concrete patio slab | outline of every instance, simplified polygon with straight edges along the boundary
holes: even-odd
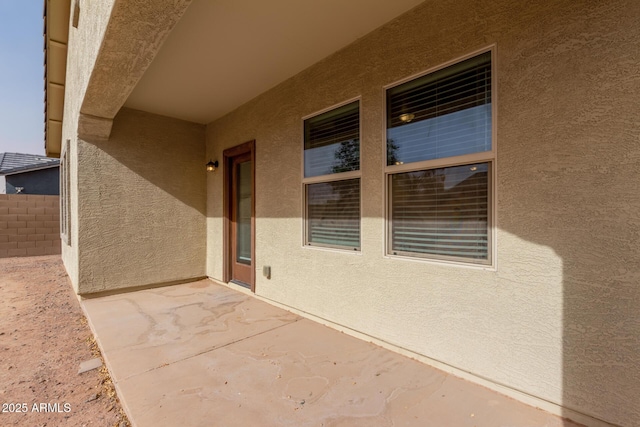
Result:
[[[95,331],[123,404],[133,424],[139,427],[166,425],[200,426],[369,426],[569,427],[575,424],[372,344],[365,342],[267,304],[257,299],[205,280],[193,283],[85,300],[83,306]]]
[[[210,281],[204,280],[181,285],[151,289],[99,298],[82,300],[83,305],[102,348],[108,355],[113,378],[116,381],[208,351],[300,319],[295,315],[230,289],[215,285]]]

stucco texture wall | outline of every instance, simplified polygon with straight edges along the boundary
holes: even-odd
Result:
[[[79,226],[79,290],[81,294],[131,287],[167,283],[205,276],[205,210],[206,184],[204,162],[204,126],[129,109],[122,109],[115,118],[109,141],[100,143],[78,142],[78,177],[82,190],[78,220]]]
[[[485,0],[477,1],[429,1],[207,126],[207,157],[222,159],[222,150],[249,140],[256,139],[256,294],[340,324],[529,395],[563,406],[570,417],[574,410],[597,419],[625,426],[640,425],[640,260],[640,194],[638,190],[640,75],[636,72],[640,54],[640,3],[632,1],[596,2],[583,1],[525,2]],[[384,141],[384,86],[495,43],[497,182],[497,269],[491,270],[384,257],[385,226]],[[361,96],[362,246],[361,254],[305,248],[303,244],[302,131],[302,117],[357,96]],[[208,175],[207,240],[207,275],[222,279],[223,173]],[[269,281],[260,274],[263,265],[271,265],[272,277]]]
[[[70,22],[66,73],[64,115],[62,134],[62,144],[64,148],[68,139],[68,153],[70,164],[70,193],[71,235],[70,244],[62,243],[62,257],[65,267],[76,292],[78,292],[79,270],[78,231],[78,209],[79,205],[78,194],[78,173],[77,169],[78,155],[78,120],[81,106],[93,68],[97,56],[102,42],[115,0],[82,2],[78,28],[74,28]]]

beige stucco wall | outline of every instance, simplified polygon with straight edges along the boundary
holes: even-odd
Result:
[[[172,282],[205,276],[205,196],[206,186],[204,162],[204,126],[129,109],[122,109],[115,118],[109,141],[97,143],[78,141],[78,178],[81,185],[79,217],[79,293],[87,293]]]
[[[105,37],[115,0],[81,2],[78,28],[70,27],[63,137],[63,143],[69,139],[71,218],[71,244],[62,247],[64,263],[76,292],[84,294],[102,291],[172,282],[205,276],[205,209],[204,126],[125,109],[115,117],[109,141],[98,140],[86,141],[78,137],[79,116],[92,74],[105,71],[94,67]],[[120,77],[114,86],[132,85]],[[123,23],[112,23],[113,32]],[[148,50],[154,52],[155,45],[151,42]],[[136,47],[139,39],[130,41]]]
[[[100,48],[111,12],[115,0],[82,2],[78,28],[73,28],[70,21],[67,61],[63,128],[62,129],[62,147],[66,146],[65,141],[69,140],[70,179],[71,217],[71,240],[69,245],[62,243],[62,257],[65,267],[76,292],[78,291],[79,271],[78,230],[78,172],[77,168],[78,156],[78,120],[80,109],[93,67]]]
[[[430,1],[207,126],[207,158],[222,159],[222,150],[249,140],[256,139],[256,294],[362,332],[475,375],[593,417],[624,426],[640,425],[640,260],[640,193],[638,189],[640,75],[636,72],[640,55],[640,3],[633,1],[595,2],[582,1],[526,2],[485,0],[452,2]],[[384,257],[384,86],[495,43],[497,182],[497,269],[491,270]],[[362,253],[350,253],[302,247],[302,117],[354,97],[361,97],[362,232]],[[222,279],[222,171],[208,175],[207,236],[207,275]],[[272,277],[269,281],[260,274],[263,265],[271,265]]]

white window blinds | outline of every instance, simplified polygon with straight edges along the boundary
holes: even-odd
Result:
[[[405,254],[410,253],[443,257],[459,257],[480,260],[487,260],[488,213],[489,163],[482,163],[453,167],[395,174],[391,176],[391,250],[396,254]]]
[[[406,163],[450,157],[491,150],[491,71],[490,52],[389,89],[387,93],[387,125],[388,155],[387,164]]]
[[[492,136],[491,53],[487,52],[389,89],[387,93],[387,162],[389,177],[389,250],[391,254],[464,261],[483,264],[491,263],[490,239],[491,219],[491,178],[493,161]],[[398,165],[402,165],[402,171],[393,172]],[[414,168],[406,166],[415,164]]]
[[[306,229],[305,244],[358,250],[360,246],[360,128],[359,101],[355,101],[308,119],[304,121],[304,173],[306,209]]]

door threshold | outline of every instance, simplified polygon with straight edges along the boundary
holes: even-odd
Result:
[[[251,290],[251,285],[247,283],[237,280],[234,279],[229,282],[230,284],[234,284],[248,289]]]

